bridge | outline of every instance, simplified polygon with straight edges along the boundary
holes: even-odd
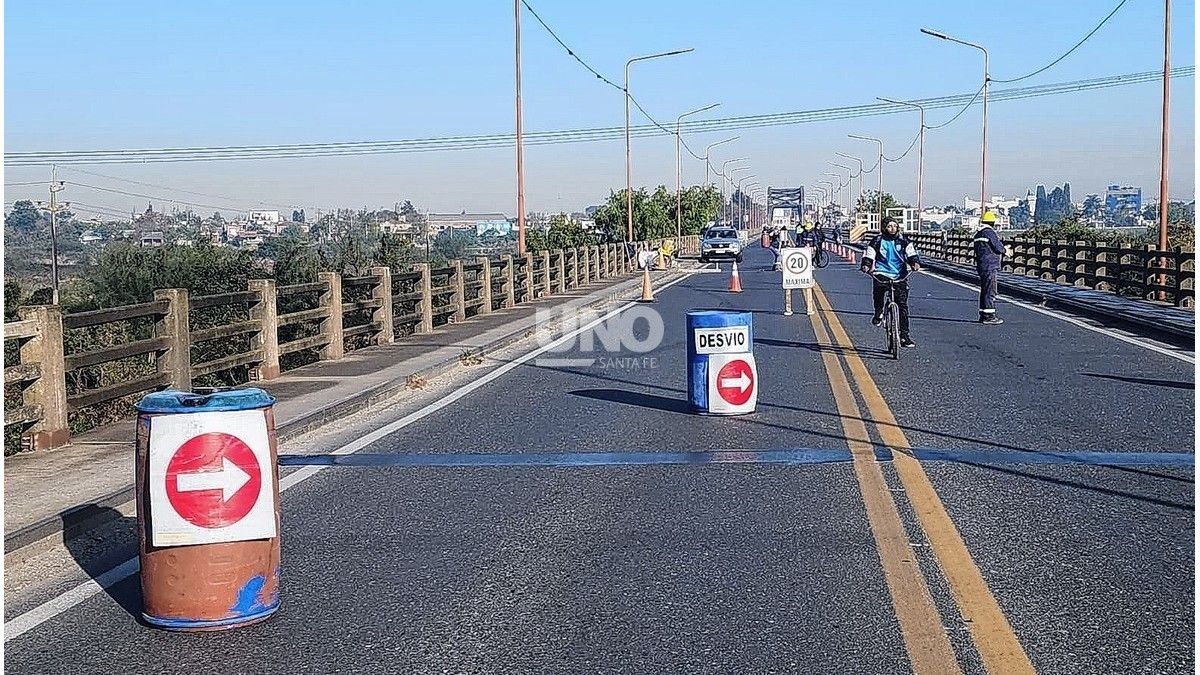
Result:
[[[77,404],[130,394],[130,387],[163,386],[212,368],[251,367],[260,385],[279,396],[283,608],[264,623],[200,637],[154,631],[141,620],[127,421],[74,436],[69,447],[23,454],[7,461],[5,655],[10,672],[78,671],[401,672],[625,671],[856,672],[1186,672],[1194,669],[1194,356],[1187,338],[1102,310],[1004,293],[1002,327],[976,323],[976,290],[946,265],[912,280],[913,348],[892,361],[871,318],[870,282],[843,256],[817,271],[810,315],[800,300],[788,317],[771,253],[751,243],[739,272],[744,293],[729,293],[729,268],[687,260],[653,275],[655,303],[637,303],[640,277],[617,249],[469,263],[388,280],[326,278],[305,289],[260,288],[199,304],[238,303],[249,313],[228,325],[199,328],[201,340],[250,331],[247,351],[192,365],[176,342],[196,302],[176,292],[132,312],[61,320],[66,327],[152,315],[160,332],[126,345],[68,355],[48,368],[44,308],[8,332],[22,347],[31,446],[65,442],[43,380],[117,356],[148,353],[156,369],[137,384],[59,394]],[[687,405],[685,312],[695,309],[736,309],[752,313],[758,396],[756,412],[739,417],[696,416]],[[1176,304],[1127,299],[1139,310],[1189,317],[1183,260],[1175,263]],[[322,360],[277,373],[279,354],[303,340]],[[318,325],[309,335],[278,337],[288,321]],[[596,328],[628,327],[620,346],[598,338]],[[341,311],[364,313],[359,330],[345,336]],[[304,293],[313,304],[280,310],[277,299]],[[1085,295],[1073,278],[1057,288]]]

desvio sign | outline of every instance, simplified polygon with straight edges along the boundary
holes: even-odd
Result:
[[[694,328],[696,350],[696,354],[711,354],[744,353],[749,351],[749,328],[745,326],[730,326],[732,327],[709,328]]]

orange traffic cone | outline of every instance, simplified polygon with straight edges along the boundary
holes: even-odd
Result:
[[[743,292],[737,265],[735,260],[732,265],[732,271],[730,279],[730,283],[729,292],[734,293],[739,293]]]
[[[655,301],[653,296],[649,266],[645,267],[642,282],[642,292],[641,297],[638,302],[647,303],[651,303]]]

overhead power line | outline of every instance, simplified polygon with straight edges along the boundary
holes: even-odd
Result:
[[[927,129],[939,129],[949,125],[955,121],[977,100],[983,92],[984,87],[983,84],[975,94],[955,115],[945,122],[937,125],[926,126]],[[993,93],[994,101],[996,95]]]
[[[1126,4],[1128,0],[1121,0],[1105,18],[1073,46],[1064,53],[1046,65],[1034,71],[1020,77],[1005,79],[990,78],[992,81],[1002,83],[1010,83],[1019,81],[1030,78],[1047,70],[1060,62],[1080,47],[1102,27]]]
[[[528,2],[522,0],[522,4],[555,41],[567,51],[568,55],[575,59],[578,63],[594,75],[598,79],[612,87],[624,92],[624,88],[607,78],[586,62],[577,52],[567,45],[541,17]]]
[[[140,186],[167,190],[184,194],[223,200],[231,202],[254,203],[264,206],[274,206],[279,209],[284,207],[278,203],[271,203],[247,199],[194,191],[170,186],[143,182],[121,177],[103,174],[74,167],[65,167],[66,171],[78,173]],[[289,205],[285,208],[296,208],[296,205]],[[236,207],[221,207],[231,209]]]
[[[892,158],[885,155],[883,159],[889,162],[897,162],[903,159],[915,146],[920,136],[920,130],[914,138],[906,150],[900,155],[898,157]]]
[[[190,202],[174,198],[148,194],[125,191],[117,189],[80,183],[72,181],[67,181],[68,185],[117,194],[156,200],[197,207],[202,208],[211,208],[219,210],[234,211],[241,213],[248,213],[248,210],[229,207],[225,207],[209,204]]]
[[[114,150],[21,152],[5,154],[5,164],[10,167],[47,165],[216,161],[255,159],[283,159],[498,148],[511,146],[515,138],[513,133],[387,141],[373,141],[255,146],[239,146]],[[877,103],[812,110],[687,121],[680,125],[681,130],[690,133],[708,133],[833,121],[899,113],[902,109],[892,104]],[[1159,70],[994,91],[990,93],[990,101],[1018,100],[1043,96],[1075,93],[1159,81],[1163,73]],[[617,140],[623,137],[624,126],[525,133],[526,145],[543,145]],[[912,101],[931,109],[964,106],[979,94],[975,92]],[[644,137],[673,134],[673,130],[656,123],[631,127],[631,136]],[[1195,75],[1195,66],[1172,68],[1171,77],[1190,77]]]

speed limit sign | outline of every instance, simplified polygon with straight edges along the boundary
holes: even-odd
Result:
[[[802,288],[810,288],[814,286],[813,270],[811,256],[812,252],[810,248],[804,247],[800,248],[786,248],[781,253],[781,264],[783,272],[782,285],[783,289]]]

